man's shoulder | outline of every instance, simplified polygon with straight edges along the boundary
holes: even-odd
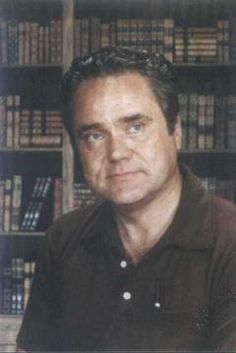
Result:
[[[228,244],[235,244],[235,250],[236,248],[236,205],[229,201],[220,197],[213,195],[212,198],[212,226],[214,230],[216,244],[217,243],[222,246]]]
[[[65,214],[61,217],[56,220],[49,228],[46,235],[49,242],[50,246],[57,255],[66,247],[68,243],[72,244],[72,243],[76,242],[82,238],[86,233],[92,232],[99,226],[108,206],[106,201],[98,201],[93,205],[84,209],[75,209]]]

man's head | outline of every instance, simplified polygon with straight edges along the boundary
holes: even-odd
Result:
[[[74,59],[71,66],[64,76],[61,83],[61,95],[64,113],[63,112],[64,123],[73,141],[73,101],[75,93],[80,85],[92,79],[114,75],[118,75],[130,72],[137,72],[147,79],[161,109],[166,119],[169,132],[173,132],[177,116],[179,112],[178,92],[175,80],[175,74],[171,64],[163,55],[156,53],[150,55],[145,51],[139,51],[121,47],[105,48],[87,57]]]
[[[165,192],[170,193],[178,178],[177,153],[181,144],[181,133],[180,122],[177,116],[178,112],[178,104],[175,86],[169,71],[169,63],[162,57],[154,54],[151,60],[143,53],[131,52],[125,49],[111,49],[84,60],[81,65],[75,60],[73,66],[64,78],[64,101],[65,107],[70,107],[68,113],[71,120],[66,122],[75,146],[80,156],[85,178],[92,189],[103,197],[108,199],[116,205],[137,207],[158,197],[165,199]],[[155,73],[154,65],[159,71]],[[122,59],[122,55],[130,59]],[[149,76],[143,72],[149,72]],[[118,57],[117,53],[121,53]]]

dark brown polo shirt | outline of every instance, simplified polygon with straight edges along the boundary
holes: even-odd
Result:
[[[187,169],[183,168],[183,189],[180,203],[173,222],[161,239],[141,261],[136,267],[125,252],[118,236],[112,209],[108,202],[103,202],[86,213],[73,212],[66,215],[51,227],[45,239],[44,249],[37,265],[31,295],[17,342],[19,347],[28,350],[74,350],[127,351],[131,350],[162,351],[203,351],[207,350],[228,351],[236,351],[236,210],[235,206],[204,191],[199,182]]]

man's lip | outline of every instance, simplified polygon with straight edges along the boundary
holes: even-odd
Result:
[[[116,173],[108,175],[108,178],[121,177],[135,174],[138,172],[130,172],[132,171],[128,172]]]

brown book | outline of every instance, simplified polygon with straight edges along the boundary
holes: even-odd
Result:
[[[62,21],[60,20],[56,20],[56,63],[61,64],[62,62],[62,50],[63,52],[62,43]]]
[[[14,98],[12,95],[8,95],[6,98],[6,147],[11,148],[13,147],[13,138],[14,120]]]
[[[30,33],[31,27],[29,22],[25,22],[24,43],[24,64],[30,64]]]
[[[50,37],[49,39],[50,35],[49,26],[45,26],[44,31],[44,62],[46,63],[50,63]]]
[[[57,55],[56,48],[56,19],[55,21],[54,19],[50,21],[50,27],[49,25],[50,31],[49,41],[50,57],[50,63],[56,64],[55,63],[57,62],[56,53]]]
[[[80,24],[81,20],[79,19],[75,19],[74,22],[74,49],[75,57],[80,57],[81,55],[81,29]]]
[[[14,123],[13,129],[14,133],[13,140],[13,144],[14,148],[19,148],[20,129],[20,97],[19,95],[15,95],[14,98],[14,120],[13,125]]]
[[[90,21],[90,42],[91,40],[90,51],[91,53],[95,52],[99,50],[101,45],[100,41],[101,37],[100,30],[100,18],[96,17],[92,17]]]
[[[25,28],[25,24],[23,22],[19,22],[18,25],[18,63],[21,65],[25,64],[24,63],[24,44]]]
[[[31,64],[37,64],[38,62],[38,35],[39,27],[38,23],[34,22],[35,23],[31,23],[30,29],[30,39],[31,57],[31,61],[30,59]]]

